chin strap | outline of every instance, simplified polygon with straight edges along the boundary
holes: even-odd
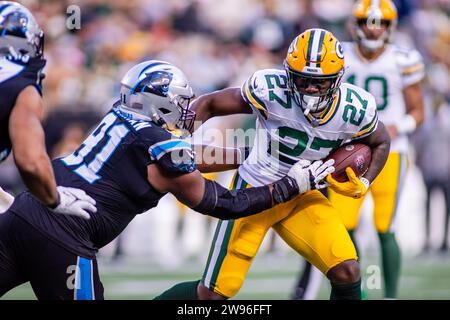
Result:
[[[305,108],[304,113],[305,117],[306,116],[310,113],[310,108],[306,107],[308,108]]]
[[[315,114],[313,113],[311,113],[311,109],[307,106],[304,110],[304,114],[306,118],[308,115],[312,115],[310,116],[312,117],[311,124],[313,127],[317,127],[319,124],[319,119],[313,115]]]

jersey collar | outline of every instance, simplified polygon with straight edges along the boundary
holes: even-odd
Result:
[[[355,54],[360,61],[365,64],[369,64],[374,62],[380,59],[386,52],[388,48],[388,44],[385,44],[384,49],[376,58],[372,59],[368,59],[364,57],[360,50],[358,43],[354,42],[353,41],[354,50]]]

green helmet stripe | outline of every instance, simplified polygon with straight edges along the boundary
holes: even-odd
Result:
[[[325,34],[325,31],[321,31],[319,42],[319,46],[317,54],[317,60],[316,58],[317,63],[317,67],[320,67],[320,62],[322,58],[323,50],[323,42]]]
[[[314,35],[315,35],[315,30],[312,30],[310,33],[310,37],[308,43],[308,48],[306,60],[307,60],[307,66],[310,66],[311,56],[312,47]]]

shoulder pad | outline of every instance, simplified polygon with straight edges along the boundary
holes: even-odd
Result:
[[[424,72],[424,65],[423,60],[421,54],[417,50],[411,49],[407,49],[395,47],[394,51],[395,55],[396,62],[399,69],[402,77],[409,76],[414,74],[421,73],[420,74]]]
[[[190,142],[179,138],[175,136],[171,136],[173,138],[158,142],[150,146],[148,151],[152,160],[156,162],[166,170],[171,172],[182,173],[187,173],[195,171],[196,167],[195,160],[195,153]]]
[[[284,70],[274,69],[264,69],[256,72],[247,80],[241,88],[241,94],[243,98],[256,112],[266,120],[271,111],[270,109],[275,96],[277,97],[282,96],[284,91],[288,90],[287,76]]]

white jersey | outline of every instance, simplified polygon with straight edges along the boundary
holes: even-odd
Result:
[[[406,114],[406,108],[403,93],[403,89],[422,80],[424,76],[424,66],[421,56],[417,51],[401,49],[393,45],[387,45],[385,50],[375,61],[368,61],[361,56],[358,50],[356,43],[343,43],[345,58],[346,71],[343,80],[363,88],[373,94],[376,100],[379,117],[382,122],[387,125],[397,125]],[[407,152],[408,148],[408,136],[404,134],[391,141],[391,151],[398,152]]]
[[[366,137],[376,130],[378,122],[375,99],[371,94],[360,88],[350,84],[342,84],[330,106],[321,115],[319,123],[313,126],[311,115],[305,116],[300,106],[296,104],[287,87],[287,78],[285,70],[267,69],[258,71],[247,80],[241,89],[242,96],[249,104],[257,115],[256,126],[256,133],[254,146],[249,156],[239,169],[239,175],[252,186],[259,186],[273,182],[285,176],[293,165],[301,159],[312,160],[324,159],[334,150],[349,140]]]

